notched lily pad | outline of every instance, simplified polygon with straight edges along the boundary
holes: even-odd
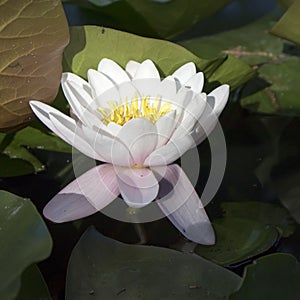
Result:
[[[9,0],[0,2],[0,17],[1,21],[0,34],[0,92],[1,96],[0,103],[0,131],[5,132],[14,130],[23,127],[31,121],[33,114],[28,104],[29,100],[39,100],[47,103],[51,103],[57,94],[62,70],[61,63],[63,49],[67,44],[69,39],[68,26],[61,3],[57,0],[33,1],[30,0],[18,1]]]
[[[269,225],[274,226],[278,229],[280,234],[284,237],[287,237],[294,233],[295,227],[295,223],[286,209],[276,204],[272,203],[266,203],[254,201],[249,201],[245,202],[224,202],[221,204],[221,208],[223,211],[225,217],[230,218],[235,217],[257,221],[265,225]]]
[[[278,239],[278,233],[275,227],[264,225],[258,222],[251,220],[233,217],[225,218],[214,220],[213,223],[217,238],[215,246],[206,246],[198,245],[194,252],[203,257],[221,265],[228,265],[237,263],[248,259],[270,249]]]
[[[127,245],[102,236],[93,229],[89,229],[82,237],[72,252],[67,275],[66,300],[85,300],[89,297],[105,299],[188,299],[218,300],[225,299],[240,285],[240,278],[233,273],[200,257],[182,253],[168,249],[155,247],[134,245]]]
[[[280,237],[288,237],[295,231],[295,223],[290,216],[287,210],[275,204],[269,203],[264,203],[252,201],[246,202],[224,202],[220,205],[224,216],[213,221],[214,228],[216,232],[217,240],[215,246],[206,246],[198,245],[195,250],[197,254],[210,260],[222,265],[228,265],[237,263],[243,261],[267,251],[277,242]]]
[[[254,300],[279,299],[294,300],[299,298],[300,292],[300,287],[299,283],[300,279],[300,266],[295,257],[291,255],[279,253],[281,254],[272,254],[258,259],[251,265],[247,266],[244,272],[243,281],[240,289],[228,298],[231,300]]]

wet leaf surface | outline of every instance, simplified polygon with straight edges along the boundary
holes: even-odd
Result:
[[[31,122],[33,114],[28,104],[29,100],[37,100],[50,103],[54,100],[58,90],[62,70],[61,63],[63,49],[67,45],[69,38],[68,27],[64,13],[60,1],[56,0],[36,1],[25,0],[19,1],[8,0],[4,1],[0,4],[0,16],[1,20],[0,35],[0,91],[1,95],[0,102],[0,131],[5,132],[20,128]]]

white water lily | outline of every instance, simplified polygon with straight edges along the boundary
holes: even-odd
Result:
[[[197,73],[194,63],[190,62],[183,65],[171,75],[162,80],[157,69],[151,60],[146,60],[141,63],[129,60],[125,70],[111,59],[102,59],[98,66],[98,70],[88,69],[88,82],[73,73],[64,73],[62,77],[62,88],[71,108],[71,117],[41,102],[31,100],[30,105],[37,117],[57,135],[85,155],[106,163],[97,166],[83,174],[68,185],[47,204],[44,210],[44,216],[55,222],[65,222],[88,216],[102,209],[109,204],[120,194],[129,207],[140,208],[156,200],[162,210],[183,235],[195,242],[205,244],[213,244],[215,240],[214,232],[208,217],[200,200],[192,185],[183,171],[178,165],[172,163],[188,150],[201,142],[217,124],[217,117],[222,111],[228,99],[229,85],[220,86],[207,95],[202,92],[204,77],[202,72]],[[164,192],[163,181],[172,185],[172,191]],[[168,201],[158,201],[162,194]]]

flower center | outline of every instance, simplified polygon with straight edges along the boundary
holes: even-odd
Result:
[[[157,120],[171,111],[171,103],[167,102],[160,102],[160,96],[157,96],[153,103],[150,102],[150,96],[143,96],[140,102],[136,96],[129,103],[127,99],[125,103],[121,102],[118,106],[118,103],[114,101],[108,101],[108,105],[110,106],[110,109],[106,109],[98,106],[97,110],[101,113],[103,117],[102,122],[106,124],[113,122],[119,125],[123,126],[124,124],[132,119],[139,118],[144,118],[152,122],[153,124],[157,122]]]

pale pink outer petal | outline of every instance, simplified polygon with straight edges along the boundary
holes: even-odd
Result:
[[[115,166],[120,191],[123,198],[127,205],[134,208],[140,208],[145,206],[155,199],[158,193],[159,187],[158,182],[156,178],[151,170],[147,168],[137,168],[139,169],[117,167]]]
[[[194,242],[206,245],[211,245],[215,243],[215,236],[213,228],[206,213],[201,201],[188,178],[182,169],[178,165],[174,164],[166,167],[163,174],[160,174],[164,179],[160,181],[160,188],[157,202],[159,206],[173,224],[185,237]],[[174,188],[170,190],[170,184]],[[179,207],[174,212],[174,208]],[[159,168],[157,170],[159,173]]]
[[[92,169],[83,174],[68,185],[57,194],[46,206],[43,212],[46,218],[54,222],[59,223],[75,220],[92,214],[102,209],[113,201],[119,194],[117,179],[113,166],[109,164],[103,164]]]

